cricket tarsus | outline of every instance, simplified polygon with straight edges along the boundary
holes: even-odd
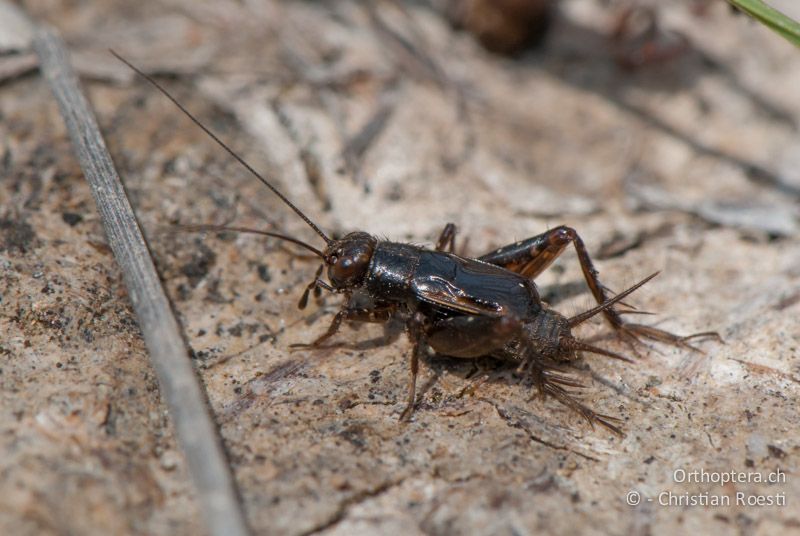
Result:
[[[473,259],[454,254],[456,230],[452,223],[446,226],[433,250],[410,244],[381,240],[366,232],[352,232],[339,239],[331,239],[298,208],[207,128],[152,78],[112,51],[115,56],[151,83],[208,135],[302,218],[326,243],[324,250],[318,250],[305,242],[277,232],[222,226],[188,226],[195,230],[251,232],[284,240],[298,245],[321,257],[323,263],[299,300],[299,308],[306,307],[310,294],[325,290],[344,295],[343,304],[326,331],[309,345],[292,345],[318,347],[336,334],[344,322],[385,322],[393,318],[403,319],[410,342],[408,397],[400,418],[409,421],[415,409],[417,376],[421,352],[428,346],[440,355],[468,359],[490,356],[514,364],[543,395],[551,396],[586,419],[591,425],[599,424],[621,435],[618,419],[595,412],[578,400],[567,388],[581,388],[581,383],[567,374],[558,372],[559,367],[578,359],[582,353],[593,353],[629,362],[626,356],[593,345],[574,336],[571,329],[601,313],[617,332],[636,341],[641,337],[694,349],[687,341],[696,337],[719,336],[710,332],[683,337],[653,327],[623,322],[621,315],[632,311],[618,311],[615,306],[625,306],[623,300],[658,274],[653,274],[614,297],[601,282],[584,245],[574,228],[562,226]],[[574,245],[586,281],[598,305],[569,319],[543,303],[533,280],[555,260],[570,243]],[[363,306],[364,296],[369,298],[367,306]]]

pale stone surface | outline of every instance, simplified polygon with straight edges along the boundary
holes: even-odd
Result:
[[[126,2],[97,2],[81,8],[40,0],[27,3],[31,14],[59,25],[83,62],[112,47],[156,73],[178,73],[168,87],[331,233],[362,229],[393,239],[431,244],[447,221],[455,222],[475,254],[564,223],[579,229],[607,285],[618,291],[658,269],[663,273],[630,299],[636,306],[659,315],[643,319],[682,334],[717,329],[726,343],[702,342],[703,354],[655,344],[633,366],[590,356],[575,373],[590,385],[582,399],[594,409],[624,419],[624,439],[590,426],[552,400],[530,399],[526,388],[504,375],[465,394],[475,364],[432,357],[423,364],[421,404],[411,424],[397,422],[406,392],[408,343],[397,326],[343,329],[333,346],[315,351],[288,349],[323,332],[338,304],[336,296],[298,312],[296,302],[317,265],[272,241],[250,236],[205,238],[163,231],[176,223],[224,223],[279,228],[318,243],[303,223],[215,147],[158,94],[111,61],[92,61],[87,88],[183,326],[223,435],[252,527],[261,534],[365,534],[790,533],[800,526],[799,454],[800,244],[797,240],[799,52],[759,26],[716,5],[701,19],[683,3],[659,8],[666,27],[688,35],[693,48],[671,63],[628,73],[613,65],[608,35],[613,13],[593,0],[565,1],[546,48],[516,61],[490,56],[427,9],[379,6],[373,19],[360,3],[160,2],[141,8]],[[120,279],[48,89],[33,75],[0,87],[2,157],[0,417],[0,534],[77,533],[194,534],[201,528],[186,471]],[[570,314],[592,306],[572,250],[538,280],[556,309]],[[785,472],[785,483],[676,483],[674,470]],[[730,496],[732,506],[660,506],[661,492]],[[349,141],[371,120],[383,127],[359,160],[342,154]],[[786,507],[736,506],[736,493],[785,495]],[[768,214],[778,230],[771,239],[752,215]],[[763,168],[767,180],[748,178],[747,166]],[[581,332],[585,336],[609,331],[599,321]],[[638,507],[625,504],[631,490],[643,497]],[[395,35],[413,43],[421,58],[402,46]],[[628,349],[612,339],[601,343],[624,353]]]

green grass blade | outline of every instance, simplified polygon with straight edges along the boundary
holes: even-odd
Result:
[[[760,0],[727,0],[733,5],[770,28],[797,46],[800,46],[800,24],[782,13],[769,6]]]

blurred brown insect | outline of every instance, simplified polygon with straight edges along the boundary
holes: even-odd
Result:
[[[321,289],[344,295],[344,303],[324,334],[306,346],[316,347],[336,334],[343,322],[385,322],[393,318],[401,318],[412,343],[408,400],[400,419],[407,420],[413,414],[419,358],[426,344],[441,355],[471,359],[488,355],[513,364],[544,394],[549,395],[576,411],[591,423],[598,423],[620,434],[613,417],[598,414],[578,401],[565,387],[581,387],[579,382],[558,370],[558,364],[576,360],[580,352],[596,353],[627,361],[622,355],[590,344],[573,336],[570,330],[600,312],[621,336],[635,342],[641,337],[690,348],[689,338],[716,336],[714,332],[682,337],[654,327],[625,322],[614,306],[656,275],[651,275],[613,298],[601,283],[583,242],[574,229],[562,226],[475,258],[468,258],[454,254],[456,226],[447,223],[434,250],[410,244],[385,241],[361,231],[352,232],[339,239],[330,238],[306,215],[199,121],[153,79],[115,53],[113,54],[156,87],[217,143],[276,195],[322,238],[326,247],[321,250],[299,239],[276,232],[207,225],[191,226],[193,230],[251,232],[294,243],[317,255],[323,262],[300,299],[299,308],[306,308],[310,293],[320,294]],[[599,305],[568,319],[543,303],[533,280],[553,262],[569,244],[574,244],[588,286]],[[369,306],[358,306],[357,297],[369,297]],[[327,267],[327,281],[320,278]]]

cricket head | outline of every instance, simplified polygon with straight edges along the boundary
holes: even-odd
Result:
[[[360,285],[367,274],[369,267],[377,242],[376,238],[365,232],[352,232],[340,239],[331,241],[324,252],[324,259],[328,269],[328,277],[333,287],[338,290],[352,289]]]

